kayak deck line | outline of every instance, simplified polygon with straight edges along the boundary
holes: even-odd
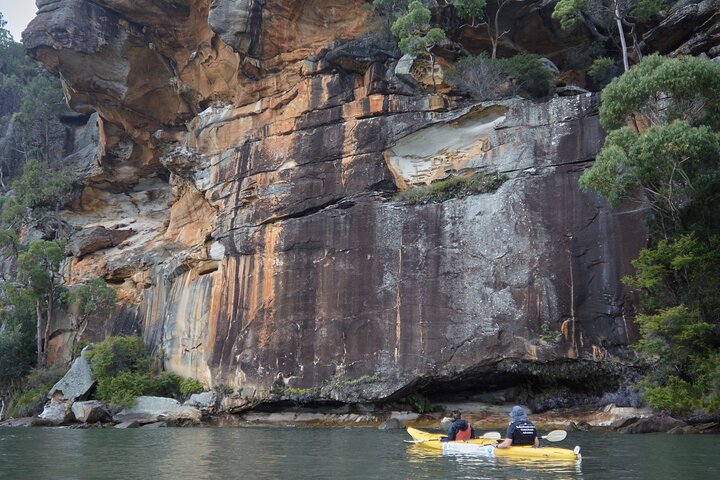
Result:
[[[464,454],[491,457],[502,457],[536,459],[567,460],[577,461],[581,459],[579,445],[573,449],[545,446],[541,447],[525,446],[513,446],[502,449],[495,448],[496,439],[479,438],[462,441],[455,441],[443,442],[439,440],[445,436],[441,434],[428,432],[410,427],[408,427],[407,431],[414,441],[405,441],[425,448],[440,451],[444,454]]]

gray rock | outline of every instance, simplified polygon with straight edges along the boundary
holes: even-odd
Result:
[[[131,229],[115,230],[108,229],[102,226],[85,228],[72,235],[65,251],[79,258],[99,250],[111,247],[117,246],[129,237],[137,233]]]
[[[558,87],[556,90],[556,94],[559,96],[569,96],[585,94],[589,93],[589,91],[578,86],[572,85],[567,85],[563,87]]]
[[[31,417],[23,417],[21,418],[11,419],[0,422],[0,427],[27,427],[32,426],[33,418]]]
[[[122,422],[134,420],[142,424],[157,422],[158,421],[199,423],[201,419],[202,415],[199,409],[189,406],[184,406],[174,399],[161,397],[142,396],[137,398],[135,404],[131,407],[122,410],[113,417],[114,422]]]
[[[414,86],[417,82],[413,76],[412,77],[411,70],[415,59],[412,55],[405,54],[397,63],[395,67],[395,76],[401,80]]]
[[[683,421],[664,415],[657,415],[651,417],[643,418],[619,430],[621,433],[636,434],[667,432],[677,427],[683,427],[686,425]]]
[[[687,425],[685,426],[678,426],[671,429],[666,433],[673,435],[695,434],[702,433],[699,429],[691,425]]]
[[[378,427],[379,430],[383,430],[402,429],[403,427],[402,423],[397,418],[393,418],[391,417]]]
[[[41,414],[37,417],[33,419],[32,424],[35,426],[56,426],[65,425],[71,423],[75,420],[73,413],[67,402],[49,402]]]
[[[131,420],[133,421],[130,421],[122,422],[118,424],[113,428],[123,429],[134,428],[139,428],[141,424],[137,421]]]
[[[260,37],[262,30],[262,12],[267,0],[213,0],[208,18],[208,23],[211,29],[228,45],[239,52],[250,54],[258,53]]]
[[[420,417],[420,414],[414,412],[400,411],[392,411],[390,417],[398,420],[401,422],[416,420]]]
[[[90,366],[84,351],[83,354],[74,361],[69,371],[49,390],[49,397],[56,403],[64,401],[73,402],[87,398],[95,383]]]
[[[184,402],[183,406],[188,406],[197,408],[201,410],[210,411],[215,409],[217,402],[217,395],[213,390],[208,392],[204,392],[197,394],[192,394],[188,400]]]
[[[95,400],[90,401],[76,402],[72,404],[72,411],[77,421],[88,423],[93,423],[101,421],[107,421],[111,419],[111,415],[108,409],[102,402]]]
[[[550,59],[543,57],[539,59],[541,60],[540,61],[545,68],[546,68],[555,75],[559,75],[560,71],[558,67]]]

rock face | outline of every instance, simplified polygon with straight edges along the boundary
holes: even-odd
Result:
[[[368,14],[363,1],[208,1],[44,0],[24,39],[30,53],[63,77],[72,107],[98,113],[99,162],[68,219],[78,227],[87,225],[138,232],[126,241],[82,256],[79,249],[70,265],[71,281],[99,274],[117,284],[126,315],[139,322],[148,345],[164,355],[169,369],[233,391],[236,407],[295,396],[311,400],[368,401],[459,378],[467,388],[492,389],[542,377],[532,365],[556,368],[559,376],[584,386],[583,375],[636,338],[632,298],[619,281],[646,242],[643,208],[635,203],[611,212],[597,196],[578,191],[577,178],[595,157],[603,137],[597,118],[597,98],[589,94],[557,98],[542,105],[520,100],[476,104],[451,96],[423,91],[395,76],[398,52],[364,34]],[[508,179],[496,192],[424,205],[406,205],[392,199],[392,193],[450,175],[474,172],[503,173]]]
[[[87,398],[96,382],[92,374],[90,365],[84,353],[74,361],[71,367],[65,375],[51,388],[48,396],[53,403],[62,402],[68,402],[70,406],[73,402]]]

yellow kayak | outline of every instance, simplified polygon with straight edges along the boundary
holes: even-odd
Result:
[[[441,442],[440,438],[446,435],[432,433],[408,427],[407,431],[413,439],[415,444],[422,447],[440,451],[445,454],[463,454],[493,457],[563,460],[581,460],[578,446],[575,450],[553,447],[512,446],[502,449],[497,449],[493,445],[498,440],[480,438],[463,441]]]

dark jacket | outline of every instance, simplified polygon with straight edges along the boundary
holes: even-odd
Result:
[[[468,422],[462,419],[456,419],[452,423],[447,435],[447,441],[455,441],[456,437],[458,431],[463,431],[470,427],[471,437],[472,438],[475,436],[471,426],[468,423]]]

